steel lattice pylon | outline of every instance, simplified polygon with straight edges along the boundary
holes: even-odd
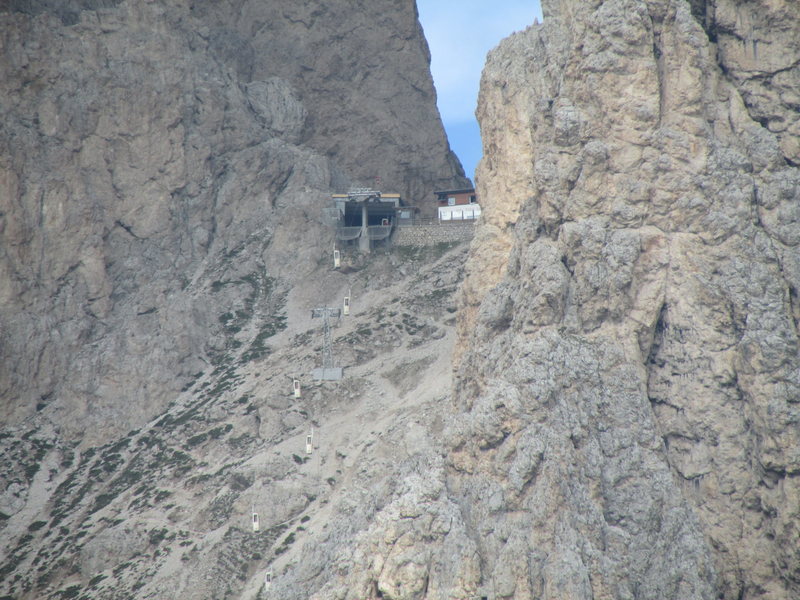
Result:
[[[323,318],[323,348],[322,369],[332,369],[335,365],[332,349],[332,344],[330,328],[330,318],[339,318],[341,315],[341,309],[328,307],[320,307],[312,309],[312,318]]]

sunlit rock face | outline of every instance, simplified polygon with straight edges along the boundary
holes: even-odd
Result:
[[[449,486],[471,500],[467,529],[473,529],[482,559],[482,582],[493,582],[498,597],[628,598],[792,598],[800,593],[797,543],[800,460],[800,367],[797,324],[800,313],[800,176],[795,101],[800,73],[800,8],[793,2],[544,1],[545,23],[512,36],[490,54],[483,77],[479,112],[485,153],[477,177],[485,213],[469,259],[460,315],[461,353],[456,397],[461,418],[451,441]]]
[[[412,3],[372,2],[356,8],[346,4],[245,1],[216,2],[48,1],[5,3],[0,9],[0,87],[2,122],[0,141],[0,414],[7,423],[40,416],[70,436],[96,442],[139,425],[163,408],[186,383],[225,350],[227,335],[220,317],[249,298],[250,312],[263,312],[299,278],[307,276],[334,241],[320,222],[330,192],[354,183],[400,192],[409,201],[423,202],[435,188],[464,185],[463,172],[448,147],[435,105],[427,47]],[[214,281],[243,280],[244,284],[210,288]],[[273,282],[269,285],[247,283],[250,274]]]

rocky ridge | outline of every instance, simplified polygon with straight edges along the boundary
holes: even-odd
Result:
[[[312,598],[795,598],[800,590],[797,553],[800,365],[797,322],[799,189],[792,126],[792,82],[797,76],[797,9],[790,3],[631,1],[583,2],[544,2],[545,22],[507,39],[487,59],[478,112],[485,147],[477,183],[485,210],[470,251],[460,297],[453,405],[446,415],[439,448],[403,484],[351,547],[339,551],[340,573]],[[736,45],[772,49],[756,62]]]

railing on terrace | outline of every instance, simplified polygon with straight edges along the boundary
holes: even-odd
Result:
[[[368,234],[370,240],[381,240],[387,238],[391,233],[392,229],[392,225],[378,225],[374,226],[367,226]]]
[[[397,223],[397,227],[409,227],[429,225],[456,226],[465,226],[474,225],[478,219],[459,219],[441,220],[436,217],[426,217],[424,218],[415,218],[412,220],[404,220]]]
[[[367,227],[367,233],[370,240],[382,240],[389,237],[393,228],[403,228],[425,226],[460,227],[468,227],[474,225],[478,219],[457,219],[441,220],[436,217],[429,217],[419,218],[420,217],[409,220],[399,220],[393,225],[375,225]],[[351,241],[359,238],[362,230],[361,226],[340,226],[336,228],[336,238],[341,241]]]
[[[351,227],[338,227],[336,233],[336,238],[342,241],[347,241],[356,239],[360,236],[361,230],[361,226],[353,226]]]

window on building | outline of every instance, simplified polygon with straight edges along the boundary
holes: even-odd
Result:
[[[456,203],[456,198],[454,197],[448,197],[447,202],[448,200],[448,206],[454,206]]]
[[[470,195],[469,202],[473,204],[476,203],[476,195]]]

